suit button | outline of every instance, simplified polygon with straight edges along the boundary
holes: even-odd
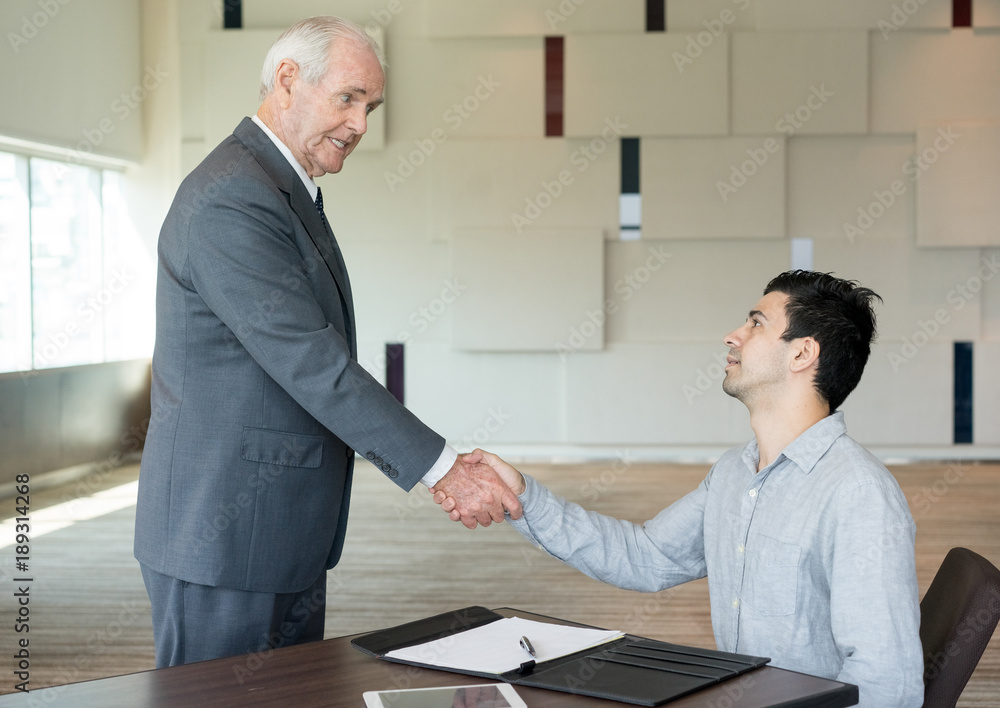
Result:
[[[393,478],[399,477],[398,476],[398,472],[395,470],[391,470],[387,472],[388,477]]]
[[[384,462],[383,458],[379,457],[375,457],[373,461],[375,464],[381,466]]]
[[[348,459],[349,458],[353,457],[355,453],[354,450],[348,447],[345,451],[345,455]]]
[[[375,456],[374,452],[370,451],[369,450],[366,454],[366,458],[369,460],[374,460]]]
[[[383,464],[381,468],[384,472],[388,472],[392,469],[390,465],[386,464]]]

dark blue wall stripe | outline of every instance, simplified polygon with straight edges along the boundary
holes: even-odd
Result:
[[[954,444],[973,443],[973,342],[954,342]]]
[[[242,0],[224,0],[223,7],[223,23],[224,29],[242,29]]]
[[[404,396],[404,344],[400,343],[388,343],[385,345],[386,365],[385,376],[387,389],[400,403],[405,405]]]
[[[640,145],[639,138],[628,138],[622,137],[621,142],[621,194],[640,194]]]
[[[646,0],[646,32],[664,32],[666,29],[666,0]]]

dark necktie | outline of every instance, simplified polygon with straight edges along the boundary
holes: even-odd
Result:
[[[319,213],[333,251],[334,256],[341,275],[344,288],[344,312],[349,332],[348,338],[351,343],[352,355],[356,349],[353,331],[353,301],[349,278],[341,251],[325,215],[321,189],[317,188],[317,195],[314,203]]]
[[[317,187],[317,195],[315,200],[315,204],[317,209],[326,228],[331,230],[326,218],[324,209],[323,198],[322,194],[321,189]]]
[[[317,188],[317,195],[315,200],[315,204],[330,241],[332,245],[337,264],[344,279],[345,284],[349,289],[349,280],[342,254],[325,214],[321,189]]]

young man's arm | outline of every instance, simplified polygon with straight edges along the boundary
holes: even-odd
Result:
[[[859,685],[861,706],[884,708],[919,708],[923,701],[923,654],[919,636],[920,614],[914,550],[915,527],[905,499],[897,487],[874,482],[852,488],[837,500],[837,524],[834,533],[832,563],[830,570],[831,620],[834,639],[844,658],[843,668],[838,680]]]
[[[704,555],[704,510],[711,472],[698,488],[642,525],[601,515],[553,494],[530,476],[522,475],[498,457],[478,450],[469,460],[479,462],[479,454],[519,496],[523,511],[521,519],[510,522],[527,539],[561,560],[594,578],[624,588],[643,591],[657,591],[704,576],[707,572]]]

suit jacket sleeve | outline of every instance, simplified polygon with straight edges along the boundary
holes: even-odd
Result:
[[[190,213],[187,264],[192,287],[256,362],[307,412],[352,448],[377,460],[394,483],[409,490],[438,459],[445,440],[417,419],[351,357],[344,322],[333,323],[340,316],[340,305],[324,308],[316,295],[317,270],[328,268],[318,254],[302,254],[303,225],[280,190],[254,175],[235,171],[208,188]],[[334,287],[328,273],[320,274]]]

